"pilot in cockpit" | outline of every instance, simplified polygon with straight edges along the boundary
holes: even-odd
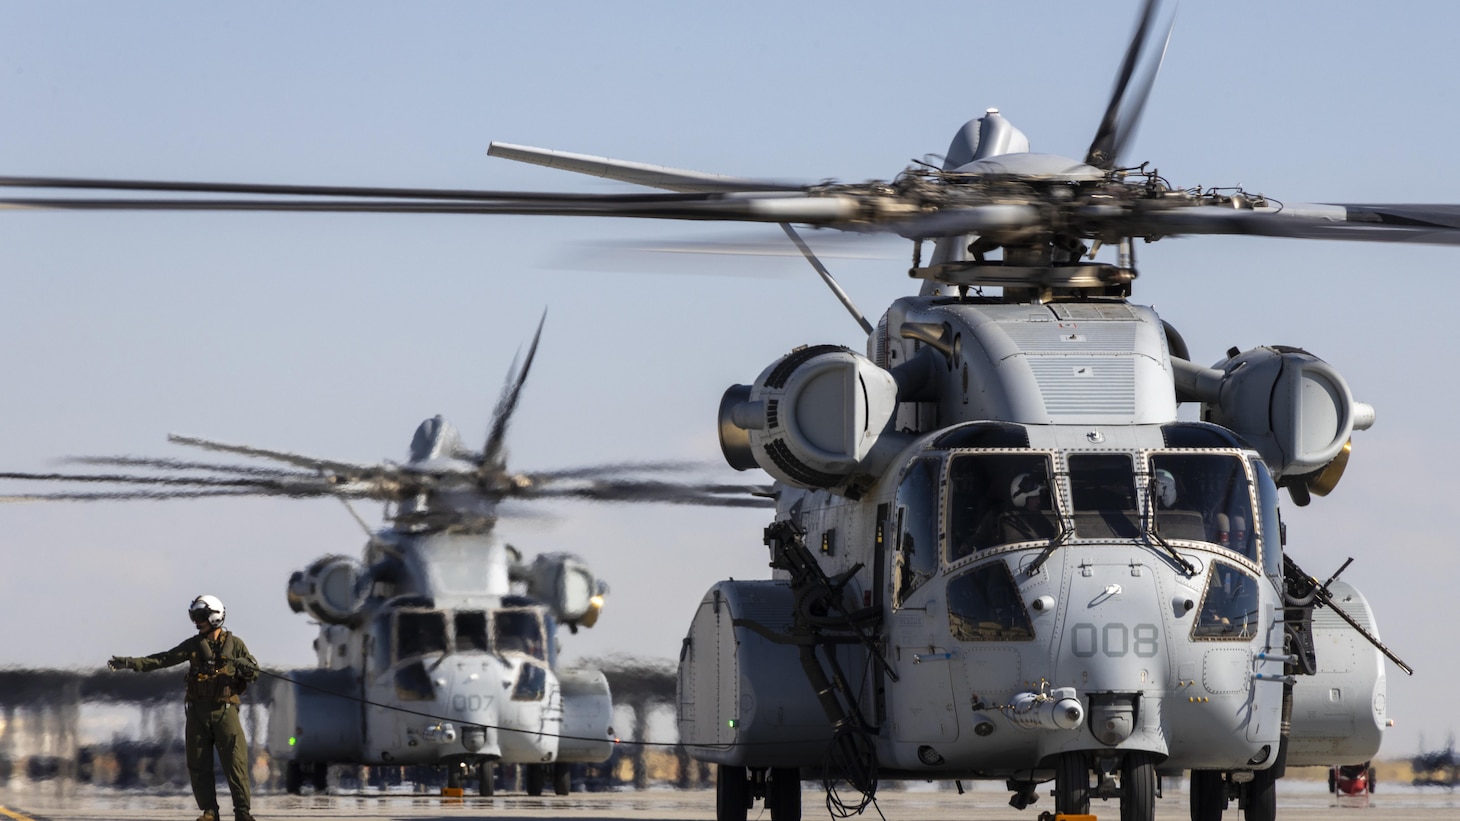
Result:
[[[1001,516],[1002,543],[1052,539],[1056,534],[1056,528],[1051,516],[1047,480],[1043,477],[1024,472],[1014,478],[1010,486],[1010,500],[1013,508]]]

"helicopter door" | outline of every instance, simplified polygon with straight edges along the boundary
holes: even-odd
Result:
[[[953,741],[958,733],[953,693],[951,654],[938,637],[947,633],[939,625],[946,624],[939,585],[927,584],[937,575],[940,535],[940,489],[942,481],[942,461],[933,457],[914,460],[905,472],[896,494],[897,526],[892,572],[894,614],[888,629],[895,648],[893,662],[900,680],[891,686],[891,718],[895,740],[912,742]]]

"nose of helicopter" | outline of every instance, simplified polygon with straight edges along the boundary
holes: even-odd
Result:
[[[499,730],[501,715],[501,701],[509,697],[512,669],[500,659],[492,655],[449,655],[434,672],[433,678],[445,713],[458,727],[456,738],[466,753],[494,758],[501,756]]]

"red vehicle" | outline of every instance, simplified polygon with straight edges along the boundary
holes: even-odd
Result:
[[[1329,791],[1342,796],[1366,795],[1374,791],[1376,782],[1374,770],[1368,761],[1362,764],[1346,765],[1330,768],[1329,777]]]

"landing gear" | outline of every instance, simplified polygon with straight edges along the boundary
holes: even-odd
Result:
[[[765,787],[765,803],[770,812],[771,821],[800,821],[802,812],[801,799],[801,783],[798,768],[771,768]]]
[[[1190,772],[1189,788],[1191,821],[1220,821],[1228,805],[1226,782],[1222,772],[1209,770],[1194,770]]]
[[[524,786],[526,794],[534,797],[542,795],[546,779],[546,771],[547,765],[537,764],[529,764],[523,766],[524,774]]]
[[[1068,752],[1058,755],[1055,764],[1056,779],[1054,793],[1056,814],[1089,815],[1090,803],[1090,769],[1084,754],[1079,752]]]
[[[446,766],[446,789],[457,790],[462,789],[464,763],[457,761],[451,761]]]
[[[569,763],[559,762],[552,765],[553,769],[552,777],[554,793],[560,796],[569,795],[571,791],[572,775],[572,768]]]
[[[329,764],[326,762],[316,762],[313,764],[312,781],[314,789],[315,795],[325,795],[328,789],[328,778]]]
[[[298,795],[302,793],[304,774],[300,762],[293,760],[286,762],[285,773],[285,788],[287,793],[293,795]]]
[[[1120,807],[1121,821],[1155,821],[1156,782],[1155,761],[1151,753],[1140,751],[1130,751],[1124,757],[1121,767],[1121,792]]]
[[[1255,771],[1252,780],[1245,784],[1244,821],[1276,821],[1276,783],[1275,766],[1267,769]]]
[[[487,760],[483,760],[478,763],[477,772],[479,787],[479,795],[485,797],[491,797],[494,793],[494,766],[492,762]]]
[[[746,768],[723,765],[717,765],[716,782],[716,821],[746,821],[747,813],[752,801],[752,797]]]
[[[328,786],[328,764],[324,762],[316,762],[308,764],[295,760],[289,760],[285,768],[285,788],[287,793],[294,795],[302,794],[307,777],[316,794],[321,795],[326,793]]]

